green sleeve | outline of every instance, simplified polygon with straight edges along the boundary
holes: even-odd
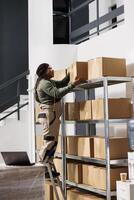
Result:
[[[70,85],[60,88],[58,88],[53,85],[51,81],[46,81],[44,85],[41,86],[43,87],[41,87],[44,92],[48,95],[55,98],[61,98],[69,92],[74,88],[74,85],[72,84],[68,84]]]
[[[61,81],[53,80],[54,81],[57,88],[59,88],[67,86],[70,80],[70,75],[69,74],[61,80],[59,80]]]

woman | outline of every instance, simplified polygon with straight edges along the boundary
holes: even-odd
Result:
[[[68,74],[64,79],[60,81],[53,80],[50,78],[54,77],[54,71],[50,65],[46,63],[41,63],[37,69],[36,73],[38,77],[35,86],[35,98],[40,104],[41,111],[38,117],[39,121],[43,126],[43,136],[44,144],[41,149],[39,153],[39,156],[40,162],[45,162],[45,160],[46,156],[47,156],[51,157],[54,153],[57,145],[59,130],[60,125],[60,121],[59,119],[62,113],[61,102],[60,103],[61,98],[69,92],[77,85],[80,83],[80,79],[76,77],[75,81],[72,83],[68,84],[70,80],[70,75]]]

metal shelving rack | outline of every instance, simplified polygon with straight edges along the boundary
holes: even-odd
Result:
[[[109,123],[128,123],[130,119],[109,119],[108,110],[108,86],[123,83],[131,82],[133,78],[129,77],[101,77],[103,78],[95,79],[91,80],[79,85],[79,86],[74,89],[74,91],[81,90],[85,90],[94,89],[99,87],[103,87],[104,91],[104,120],[96,120],[90,121],[88,120],[87,122],[92,124],[92,123],[96,124],[97,123],[104,123],[105,135],[106,158],[107,159],[103,160],[99,159],[75,156],[66,154],[65,150],[66,148],[66,139],[65,141],[66,136],[63,116],[62,119],[62,154],[56,153],[56,156],[62,158],[63,166],[63,170],[62,185],[66,195],[66,184],[72,186],[96,193],[105,196],[107,200],[111,200],[111,196],[116,196],[116,192],[115,191],[111,191],[110,182],[110,166],[113,165],[123,166],[127,166],[127,159],[110,160],[110,154],[109,133]],[[82,184],[77,184],[66,180],[66,159],[73,159],[84,162],[95,164],[105,165],[106,167],[106,191],[97,189],[92,187],[93,186],[89,186]],[[64,112],[63,115],[64,116]]]

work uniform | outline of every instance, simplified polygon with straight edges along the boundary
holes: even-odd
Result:
[[[60,123],[60,117],[62,113],[62,106],[60,101],[62,97],[72,90],[74,86],[72,83],[68,84],[70,79],[68,74],[62,81],[61,79],[61,81],[41,79],[37,87],[37,93],[40,104],[41,112],[39,113],[38,120],[43,126],[43,134],[44,144],[41,149],[39,153],[39,157],[41,161],[44,161],[46,155],[52,156],[50,155],[54,154],[57,144],[59,131]]]

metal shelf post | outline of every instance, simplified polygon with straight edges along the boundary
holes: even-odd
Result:
[[[107,200],[111,200],[111,193],[110,178],[110,152],[109,137],[109,119],[108,104],[108,81],[106,77],[105,76],[103,82],[104,88],[103,86],[104,92],[104,123],[105,137],[105,141],[106,157],[106,188],[107,188],[106,190]]]
[[[62,100],[62,109],[61,124],[62,133],[61,138],[61,147],[62,153],[61,151],[62,157],[62,173],[63,171],[62,178],[62,188],[64,192],[65,200],[66,198],[66,133],[64,123],[64,97]]]

